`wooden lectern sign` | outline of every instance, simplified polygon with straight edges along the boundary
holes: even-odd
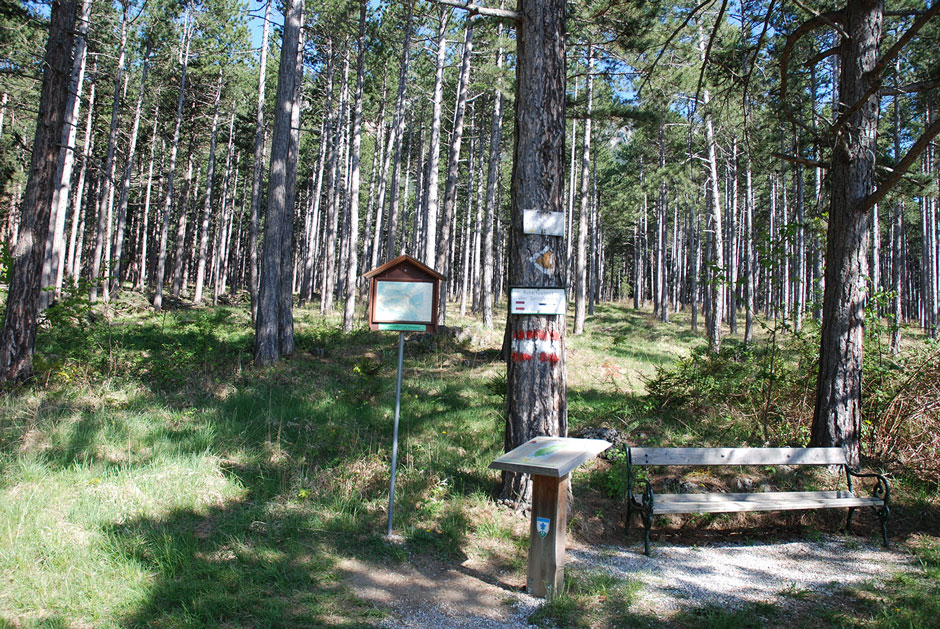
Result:
[[[403,255],[363,275],[370,280],[369,311],[369,324],[371,330],[436,332],[440,283],[444,276],[407,255]]]
[[[613,445],[604,440],[551,437],[535,437],[535,438],[498,458],[490,464],[490,468],[531,474],[533,478],[533,487],[527,581],[527,590],[530,595],[550,598],[562,590],[564,572],[567,518],[567,496],[570,471]]]

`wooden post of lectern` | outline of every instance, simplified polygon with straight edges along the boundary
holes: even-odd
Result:
[[[563,584],[565,560],[569,474],[574,468],[608,448],[612,445],[605,440],[576,439],[556,437],[536,437],[492,462],[490,468],[533,474],[533,484],[527,581],[527,592],[535,597],[551,598],[561,591]]]
[[[533,596],[551,599],[563,586],[565,560],[567,516],[567,500],[569,476],[561,478],[539,475],[533,475],[533,487],[527,579],[527,592]],[[547,530],[543,536],[539,529],[541,523]],[[547,526],[543,523],[547,520]]]

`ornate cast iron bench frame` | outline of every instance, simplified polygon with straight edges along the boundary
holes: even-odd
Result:
[[[627,472],[627,504],[626,525],[628,529],[633,511],[639,512],[644,526],[644,553],[649,556],[650,534],[654,515],[671,514],[790,510],[843,507],[849,509],[846,524],[848,532],[855,508],[867,506],[872,508],[880,519],[883,542],[887,547],[887,519],[889,515],[890,488],[884,475],[873,473],[859,473],[849,465],[841,448],[638,448],[625,445]],[[844,469],[847,489],[834,491],[727,493],[677,494],[655,494],[648,480],[635,478],[635,468],[641,466],[777,466],[784,465],[840,466]],[[857,496],[853,490],[853,478],[871,478],[875,480],[870,497]]]

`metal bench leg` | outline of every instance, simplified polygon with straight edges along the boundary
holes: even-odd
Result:
[[[880,508],[874,508],[880,520],[882,531],[883,545],[886,549],[889,546],[887,534],[887,520],[890,514],[889,508],[887,504]]]
[[[644,552],[646,556],[650,556],[650,531],[651,531],[653,515],[651,511],[643,512],[644,536]]]
[[[856,508],[854,507],[849,507],[848,512],[847,518],[845,526],[845,530],[847,534],[851,534],[851,525],[854,512]]]

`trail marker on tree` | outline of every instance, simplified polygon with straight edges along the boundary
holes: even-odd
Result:
[[[369,305],[369,325],[372,330],[399,331],[399,348],[390,479],[389,502],[386,536],[391,537],[393,524],[394,495],[397,465],[398,440],[403,362],[404,336],[406,331],[433,332],[437,331],[437,320],[440,283],[444,276],[407,255],[403,255],[366,273],[364,277],[370,280]]]

